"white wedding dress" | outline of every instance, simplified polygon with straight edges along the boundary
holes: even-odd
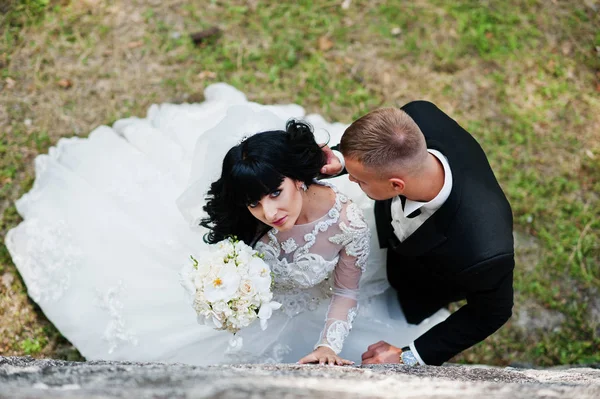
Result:
[[[320,343],[331,347],[343,357],[358,363],[367,346],[382,339],[403,347],[449,315],[443,309],[417,326],[407,324],[385,277],[385,252],[378,248],[375,233],[370,237],[367,225],[374,229],[373,203],[345,175],[328,180],[336,192],[335,206],[319,220],[307,225],[295,226],[288,232],[271,231],[257,245],[275,274],[274,298],[283,304],[281,310],[275,311],[265,332],[256,323],[239,333],[245,342],[241,348],[230,347],[230,334],[197,323],[195,313],[180,282],[179,272],[189,257],[204,250],[203,231],[196,223],[202,215],[200,199],[210,182],[219,178],[221,160],[228,149],[239,142],[242,136],[265,130],[284,129],[286,120],[294,116],[312,123],[317,137],[326,131],[337,144],[346,125],[328,123],[318,115],[306,115],[299,105],[264,105],[248,102],[243,93],[221,82],[207,87],[203,104],[152,105],[146,118],[129,118],[95,129],[88,138],[64,138],[46,154],[35,159],[36,178],[33,188],[16,203],[24,221],[6,234],[6,245],[27,286],[29,294],[55,326],[88,359],[183,362],[198,365],[247,362],[296,362]]]

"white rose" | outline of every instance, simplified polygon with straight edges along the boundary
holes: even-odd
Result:
[[[247,312],[250,305],[250,303],[248,300],[244,299],[239,299],[232,301],[232,308],[235,309],[236,313]]]
[[[240,292],[242,298],[246,298],[253,297],[256,293],[256,289],[255,285],[253,281],[249,279],[245,279],[247,280],[242,280],[242,281],[239,288]]]

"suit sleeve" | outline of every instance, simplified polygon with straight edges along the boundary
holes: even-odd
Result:
[[[513,304],[513,285],[514,253],[497,256],[473,266],[461,273],[457,277],[457,283],[463,286],[467,293],[466,297],[467,303],[443,322],[435,326],[417,339],[413,344],[426,365],[440,365],[457,354],[483,340],[496,331],[511,317]]]

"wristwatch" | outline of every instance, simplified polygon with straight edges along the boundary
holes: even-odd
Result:
[[[403,347],[400,356],[400,363],[405,365],[412,366],[418,365],[418,361],[413,353],[410,349],[410,347]]]

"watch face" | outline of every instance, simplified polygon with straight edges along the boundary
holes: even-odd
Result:
[[[404,352],[401,353],[401,358],[403,363],[407,365],[412,366],[418,364],[418,362],[411,350]]]

